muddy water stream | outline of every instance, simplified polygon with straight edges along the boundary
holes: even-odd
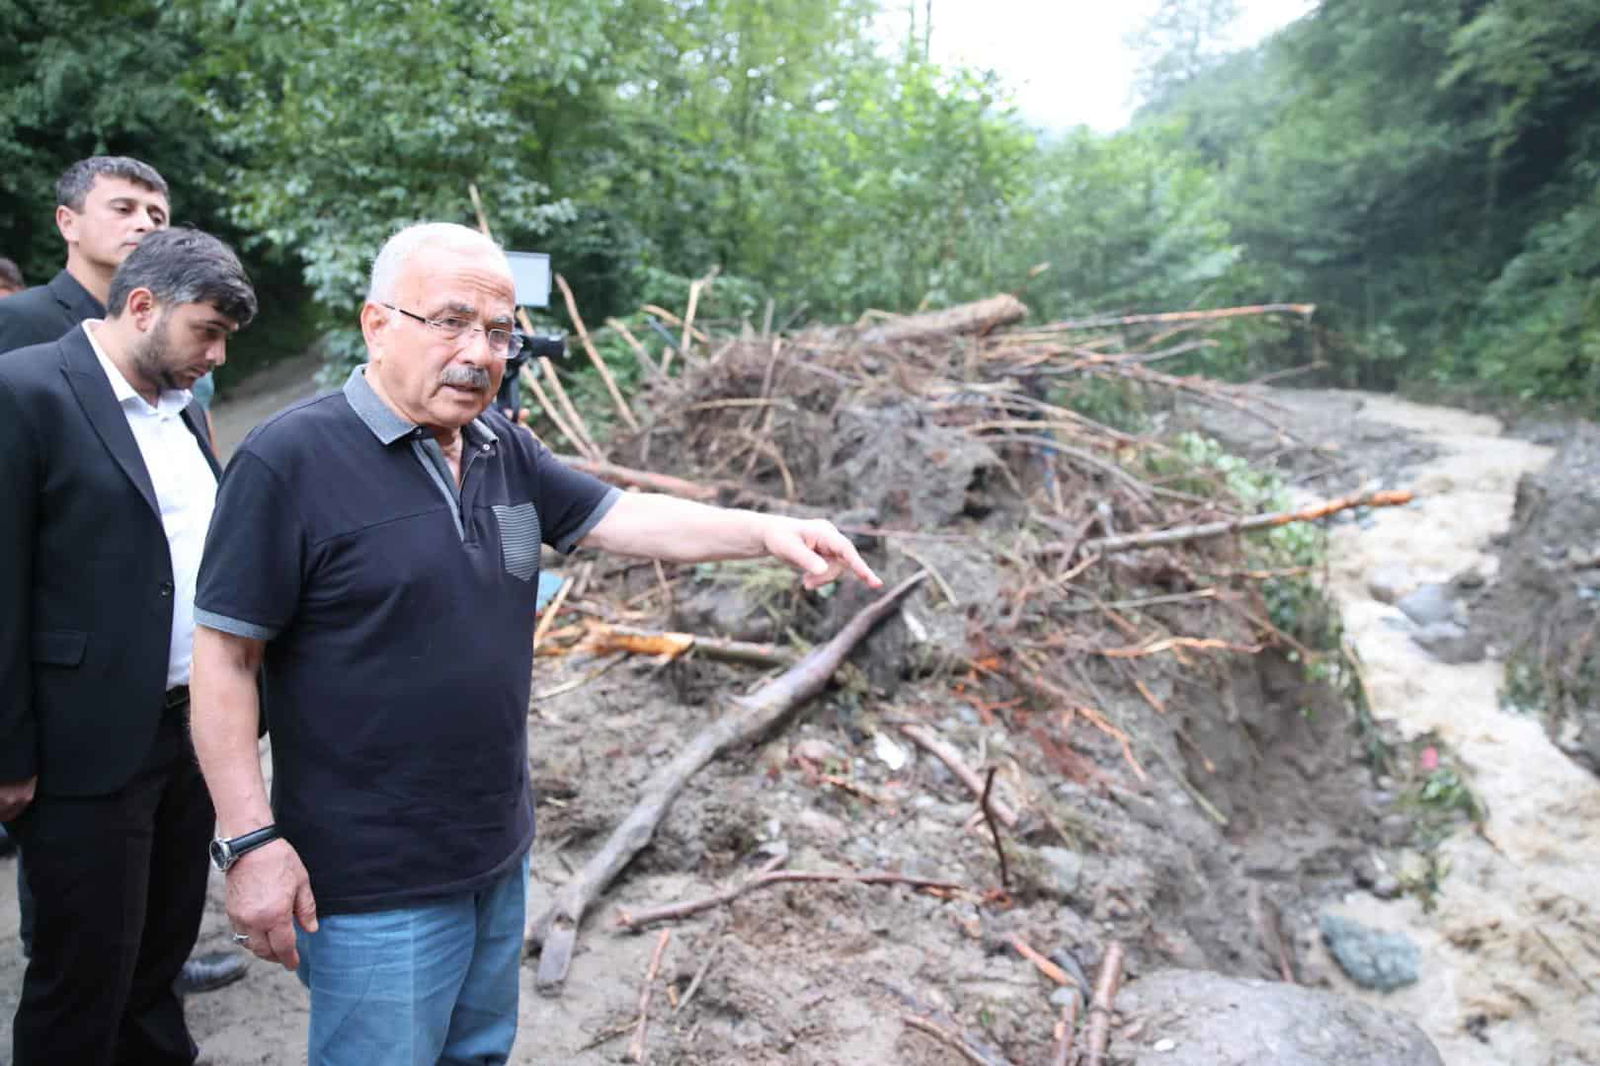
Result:
[[[1396,626],[1399,611],[1372,598],[1367,579],[1381,565],[1403,563],[1422,581],[1443,581],[1470,567],[1492,578],[1496,565],[1489,539],[1509,526],[1518,477],[1547,463],[1551,450],[1504,436],[1492,418],[1373,396],[1366,399],[1360,417],[1406,429],[1439,449],[1439,455],[1410,474],[1420,500],[1409,507],[1378,511],[1369,526],[1340,525],[1332,538],[1333,588],[1352,642],[1362,661],[1374,713],[1410,737],[1434,730],[1467,767],[1472,787],[1489,810],[1484,835],[1460,830],[1439,849],[1448,867],[1435,911],[1427,914],[1413,895],[1391,902],[1355,894],[1332,909],[1371,927],[1405,932],[1422,948],[1420,982],[1390,994],[1343,990],[1414,1018],[1434,1040],[1448,1066],[1571,1066],[1600,1063],[1600,884],[1600,780],[1573,763],[1551,744],[1538,721],[1500,707],[1501,662],[1449,665],[1433,659]]]

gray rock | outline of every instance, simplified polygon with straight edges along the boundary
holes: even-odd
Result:
[[[1428,584],[1420,587],[1394,603],[1415,625],[1424,626],[1436,623],[1456,621],[1458,608],[1448,586],[1439,584]]]
[[[1144,1037],[1137,1043],[1118,1042],[1113,1046],[1119,1060],[1140,1066],[1443,1066],[1437,1050],[1413,1022],[1381,1009],[1324,991],[1281,983],[1227,977],[1209,972],[1166,970],[1131,983],[1117,998],[1117,1013],[1142,1020]]]
[[[1389,992],[1419,980],[1420,952],[1415,943],[1403,934],[1375,930],[1333,914],[1323,914],[1318,924],[1325,943],[1343,971],[1357,984],[1365,988]]]
[[[1082,875],[1083,863],[1082,856],[1070,849],[1053,846],[1044,846],[1037,849],[1040,857],[1044,859],[1055,876],[1062,895],[1070,897],[1076,892]]]
[[[1387,604],[1393,604],[1416,588],[1418,580],[1413,571],[1402,563],[1391,562],[1382,564],[1373,569],[1367,577],[1367,590],[1374,600]]]
[[[1437,659],[1447,664],[1462,664],[1482,661],[1487,654],[1486,642],[1483,637],[1454,622],[1444,621],[1424,625],[1412,634],[1413,641],[1425,649]]]

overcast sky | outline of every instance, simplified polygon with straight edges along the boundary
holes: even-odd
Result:
[[[933,60],[994,69],[1014,87],[1019,110],[1030,123],[1053,130],[1084,123],[1103,132],[1125,125],[1132,112],[1131,90],[1137,61],[1123,39],[1139,27],[1157,6],[1159,0],[933,0]],[[1242,14],[1235,44],[1242,47],[1255,42],[1313,8],[1314,0],[1240,0]],[[920,19],[924,0],[916,0]]]

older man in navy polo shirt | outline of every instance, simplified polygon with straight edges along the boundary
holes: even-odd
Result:
[[[219,833],[212,856],[226,871],[228,905],[237,940],[259,956],[298,970],[311,992],[310,1064],[504,1063],[514,1040],[528,854],[534,831],[527,772],[526,725],[540,543],[565,551],[586,547],[681,562],[773,555],[795,566],[812,589],[851,571],[873,587],[881,583],[832,524],[709,507],[658,495],[624,494],[568,467],[489,407],[513,347],[513,279],[499,246],[464,226],[427,224],[400,231],[379,252],[361,321],[370,359],[338,392],[294,406],[260,426],[236,452],[220,487],[197,593],[192,725],[195,747],[217,810]],[[274,787],[270,804],[257,751],[257,672],[264,667],[273,731]]]

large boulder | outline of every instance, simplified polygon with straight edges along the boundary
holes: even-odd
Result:
[[[1129,985],[1117,998],[1117,1011],[1133,1022],[1122,1031],[1138,1035],[1113,1040],[1115,1058],[1141,1066],[1443,1066],[1436,1048],[1413,1022],[1383,1010],[1327,991],[1280,983],[1229,977],[1201,971],[1160,970]]]

